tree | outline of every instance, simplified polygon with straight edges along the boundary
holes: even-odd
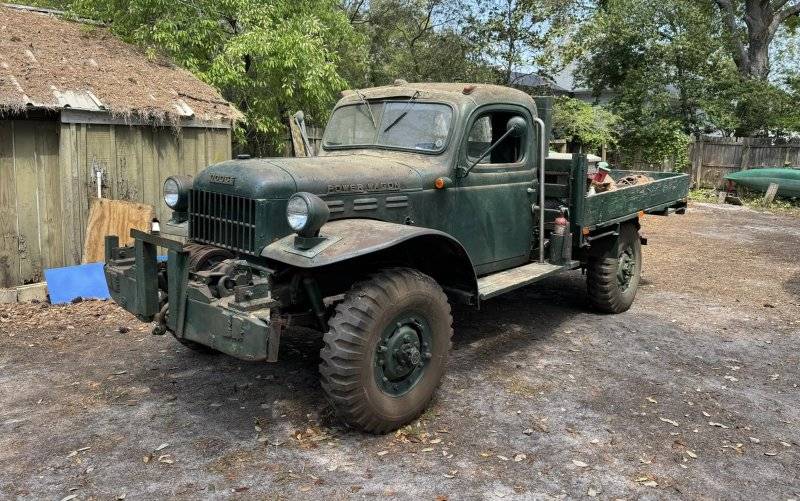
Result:
[[[478,2],[476,12],[470,19],[470,31],[482,42],[486,59],[497,66],[504,84],[513,83],[512,78],[514,73],[535,67],[542,74],[560,65],[558,57],[561,53],[559,47],[564,44],[580,16],[585,11],[578,0],[495,0],[488,2]]]
[[[275,0],[268,2],[256,0],[194,0],[177,2],[168,0],[77,0],[72,7],[78,15],[106,22],[115,34],[142,47],[154,59],[164,54],[219,90],[245,114],[244,128],[239,129],[239,138],[250,152],[261,155],[276,153],[282,148],[287,114],[302,108],[316,123],[323,123],[336,93],[348,85],[337,70],[343,54],[357,59],[357,48],[364,45],[336,0]]]
[[[585,102],[572,98],[562,96],[556,98],[553,116],[553,129],[554,137],[567,140],[572,143],[577,143],[590,149],[596,149],[604,145],[612,146],[618,141],[618,135],[619,117],[602,106],[593,106]]]
[[[370,2],[359,0],[348,0],[343,6],[355,28],[367,41],[367,62],[363,71],[350,71],[345,68],[344,73],[351,76],[350,84],[357,87],[389,84],[399,77],[411,81],[485,81],[495,79],[493,69],[482,60],[480,42],[468,32],[465,24],[469,11],[466,0],[374,0]],[[349,61],[343,61],[346,67]]]
[[[709,83],[729,70],[727,53],[718,36],[719,32],[712,7],[690,0],[607,0],[574,41],[584,51],[579,60],[579,78],[599,96],[608,88],[613,94],[608,108],[620,117],[620,147],[627,158],[634,158],[649,163],[660,163],[666,159],[684,156],[689,134],[702,131],[707,125],[701,112]]]
[[[748,78],[767,80],[770,72],[770,60],[769,53],[770,45],[781,26],[788,22],[795,22],[800,15],[800,0],[714,0],[719,10],[726,28],[729,39],[728,43],[735,63],[741,75]]]

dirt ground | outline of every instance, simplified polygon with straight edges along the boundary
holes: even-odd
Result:
[[[686,216],[647,217],[644,226],[651,245],[645,247],[644,281],[633,309],[618,316],[600,316],[587,310],[584,281],[579,272],[553,278],[487,303],[482,311],[456,309],[454,345],[448,373],[429,412],[396,435],[368,436],[343,429],[329,414],[317,378],[319,338],[297,331],[284,342],[279,364],[249,364],[221,356],[197,355],[167,337],[158,337],[111,303],[91,301],[59,308],[38,304],[0,307],[0,498],[47,499],[269,498],[526,499],[597,497],[603,499],[800,499],[800,258],[800,218],[762,213],[739,207],[693,204]]]

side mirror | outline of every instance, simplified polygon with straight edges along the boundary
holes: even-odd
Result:
[[[523,117],[519,116],[514,116],[507,121],[506,128],[507,133],[513,137],[517,138],[521,137],[525,135],[527,131],[527,123]]]

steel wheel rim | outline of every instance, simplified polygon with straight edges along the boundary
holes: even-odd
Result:
[[[627,291],[630,286],[634,276],[636,267],[636,261],[631,247],[627,247],[623,252],[618,259],[617,276],[618,285],[623,292]]]
[[[394,397],[401,396],[411,390],[421,380],[432,357],[432,337],[430,325],[422,315],[404,313],[392,321],[383,331],[377,344],[373,358],[374,371],[377,385],[385,393]]]

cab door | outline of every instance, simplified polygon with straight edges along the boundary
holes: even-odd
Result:
[[[466,177],[454,177],[454,185],[450,190],[448,204],[453,209],[448,218],[449,225],[448,232],[459,240],[469,253],[478,274],[485,274],[519,265],[530,261],[534,227],[532,204],[535,197],[534,185],[537,156],[535,127],[529,110],[522,106],[508,105],[493,105],[477,108],[468,119],[457,162],[459,166],[470,167],[496,141],[505,133],[508,120],[513,117],[522,117],[528,126],[521,137],[508,136],[472,168]]]

